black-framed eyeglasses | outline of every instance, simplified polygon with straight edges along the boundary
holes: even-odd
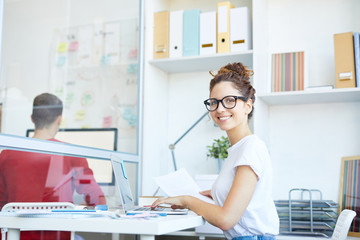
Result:
[[[225,109],[231,109],[235,107],[236,105],[236,100],[238,99],[244,101],[248,100],[247,99],[246,97],[240,96],[235,96],[229,95],[231,96],[226,96],[220,100],[219,100],[215,98],[210,98],[204,101],[204,103],[208,111],[214,111],[218,108],[219,104],[220,101]]]

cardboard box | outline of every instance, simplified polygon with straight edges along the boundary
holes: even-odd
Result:
[[[356,87],[355,68],[354,49],[353,32],[348,32],[346,33],[334,34],[334,40],[335,60],[336,82],[336,88],[351,88]]]

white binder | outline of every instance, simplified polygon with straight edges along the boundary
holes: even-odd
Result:
[[[183,49],[183,10],[178,10],[180,11],[172,11],[170,12],[169,23],[169,48],[170,46],[169,53],[169,57],[171,58],[178,57],[182,57]]]
[[[217,47],[216,44],[216,11],[211,12],[201,13],[200,14],[200,55],[212,54],[216,54]]]
[[[251,21],[249,13],[249,9],[246,7],[239,7],[241,8],[236,8],[230,9],[230,46],[231,52],[238,51],[243,51],[248,50],[252,48],[251,37]]]

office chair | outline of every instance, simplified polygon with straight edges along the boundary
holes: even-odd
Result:
[[[344,209],[340,214],[337,220],[333,234],[331,240],[346,240],[349,229],[352,222],[352,221],[356,215],[356,212],[352,210]]]

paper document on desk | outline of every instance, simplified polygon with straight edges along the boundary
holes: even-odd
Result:
[[[170,197],[184,195],[190,195],[200,199],[209,203],[216,204],[213,200],[207,197],[202,195],[199,193],[201,190],[199,186],[184,168],[166,175],[155,178],[155,181],[164,192]]]

